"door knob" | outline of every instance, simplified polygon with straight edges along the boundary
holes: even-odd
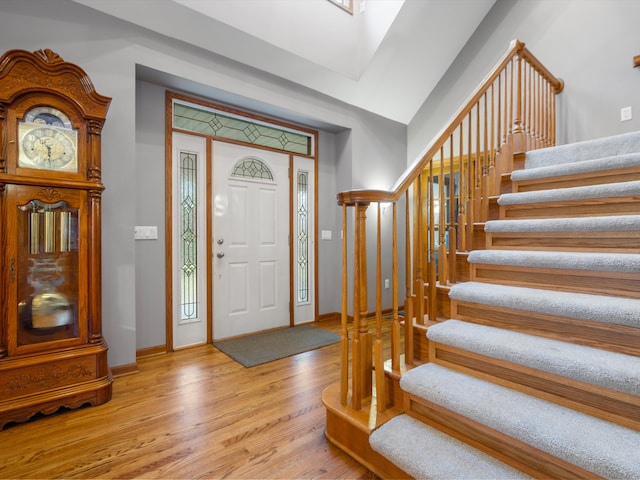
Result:
[[[225,254],[223,254],[225,253],[220,251],[218,252],[217,252],[216,256],[219,258],[223,258]]]

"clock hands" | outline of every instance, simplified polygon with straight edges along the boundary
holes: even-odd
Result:
[[[40,164],[41,168],[54,169],[62,168],[74,160],[75,150],[72,140],[64,133],[51,127],[40,127],[32,130],[24,137],[23,144],[24,154],[36,165]]]

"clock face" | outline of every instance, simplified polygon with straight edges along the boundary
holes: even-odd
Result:
[[[77,130],[72,128],[72,124],[66,115],[54,108],[38,106],[25,113],[25,120],[19,123],[19,134],[20,148],[18,160],[18,167],[69,172],[77,172]]]

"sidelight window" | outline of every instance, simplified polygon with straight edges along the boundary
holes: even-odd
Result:
[[[198,197],[197,186],[197,155],[192,153],[180,152],[180,209],[180,261],[181,269],[180,273],[181,293],[180,305],[181,315],[181,322],[195,321],[198,316],[198,289],[197,222]]]
[[[297,297],[298,303],[304,303],[309,301],[309,209],[308,186],[309,172],[300,170],[297,174],[297,221],[298,225],[297,232],[297,240],[298,244],[297,253],[298,282],[297,289]]]

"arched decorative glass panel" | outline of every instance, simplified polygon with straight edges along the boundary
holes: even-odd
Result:
[[[265,180],[273,182],[274,178],[270,168],[260,159],[253,157],[248,157],[237,162],[233,169],[231,176],[234,177],[246,178],[256,180]]]

